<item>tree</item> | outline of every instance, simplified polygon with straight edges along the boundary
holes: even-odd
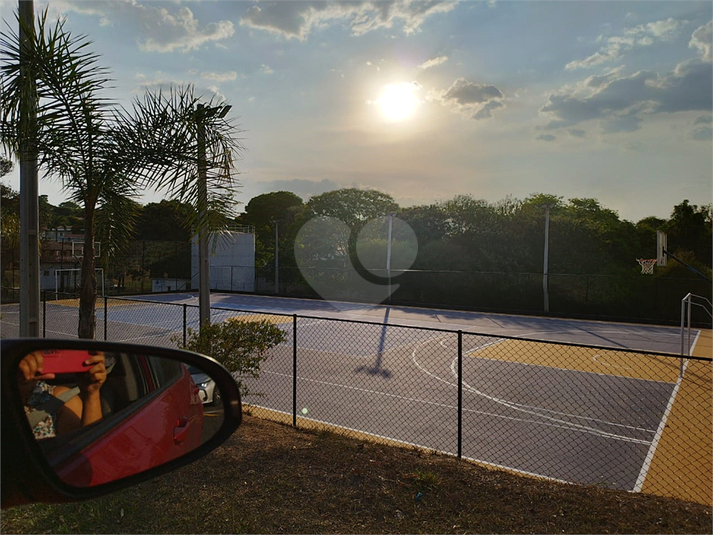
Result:
[[[712,250],[711,205],[698,206],[690,204],[687,198],[679,204],[674,206],[670,220],[662,227],[668,235],[668,245],[675,250],[688,251],[692,252],[697,260],[710,267]]]
[[[10,173],[14,167],[14,165],[12,161],[0,155],[0,178]]]
[[[265,228],[274,227],[273,221],[282,219],[287,211],[292,207],[298,207],[303,205],[303,200],[294,193],[286,191],[277,191],[256,196],[249,201],[245,209],[245,213],[241,219],[244,224],[255,226],[256,230]]]
[[[0,278],[2,285],[10,287],[14,286],[14,281],[7,280],[6,273],[11,264],[16,257],[14,253],[19,251],[20,235],[19,198],[19,193],[0,183]]]
[[[286,340],[286,333],[277,326],[266,320],[252,321],[247,321],[237,316],[223,322],[203,326],[199,331],[188,329],[188,337],[185,347],[178,338],[173,338],[173,342],[178,342],[179,347],[210,356],[219,362],[231,372],[239,387],[243,397],[252,393],[243,380],[246,377],[258,378],[261,364],[268,358],[268,350]]]
[[[344,222],[353,232],[358,230],[370,220],[399,211],[399,206],[390,195],[374,190],[365,190],[354,188],[347,188],[328,192],[312,197],[307,204],[308,211],[310,216],[334,217]]]
[[[137,222],[137,239],[144,240],[190,241],[191,235],[190,221],[194,218],[193,209],[188,203],[182,203],[177,200],[163,200],[158,203],[150,203],[142,207]]]
[[[38,99],[36,128],[33,134],[37,140],[38,162],[47,174],[58,178],[70,196],[83,210],[85,248],[82,263],[78,334],[80,338],[93,338],[95,333],[95,302],[97,290],[94,251],[98,213],[102,223],[104,247],[113,251],[129,233],[132,222],[130,201],[143,188],[155,188],[183,201],[195,204],[199,202],[197,171],[199,161],[197,144],[198,122],[196,115],[200,98],[194,95],[192,87],[173,89],[169,95],[147,92],[142,100],[135,100],[131,113],[112,105],[99,94],[109,80],[106,70],[98,66],[96,55],[87,51],[89,42],[85,36],[73,37],[60,20],[51,28],[47,23],[45,11],[36,21],[37,28],[20,56],[19,35],[2,33],[0,37],[1,64],[0,95],[0,140],[3,146],[14,154],[18,154],[21,138],[19,129],[21,110],[31,103],[20,75],[21,69],[29,69],[35,79]],[[204,117],[206,154],[207,182],[211,187],[210,208],[228,207],[233,192],[232,163],[239,146],[232,137],[235,128],[221,116]],[[206,216],[195,220],[197,227],[206,228],[216,222]],[[211,214],[215,212],[207,210],[200,213]]]
[[[285,260],[284,254],[291,250],[294,242],[294,233],[289,233],[288,228],[293,222],[297,213],[303,209],[304,205],[303,200],[294,193],[286,191],[279,191],[256,196],[248,202],[245,208],[245,213],[240,216],[240,224],[255,226],[256,238],[256,265],[264,265],[274,259],[275,235],[275,223],[279,225],[279,235],[282,260]],[[288,241],[288,235],[292,235],[292,241]]]

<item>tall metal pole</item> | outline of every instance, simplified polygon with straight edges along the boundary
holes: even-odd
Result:
[[[550,212],[550,205],[545,205],[545,236],[544,255],[543,278],[544,307],[544,312],[549,312],[548,276],[548,267],[549,245],[549,234]]]
[[[20,126],[20,286],[20,337],[40,337],[39,230],[38,171],[36,136],[37,108],[36,82],[32,70],[27,68],[25,62],[29,49],[33,45],[34,19],[34,4],[32,0],[19,0],[19,28],[22,92]]]
[[[279,221],[276,220],[274,221],[275,225],[275,295],[279,295],[279,263],[278,259],[279,255],[279,243],[278,245],[279,234],[278,230],[279,226]]]
[[[391,303],[391,262],[392,238],[393,214],[389,213],[387,217],[388,217],[388,227],[387,250],[387,254],[386,265],[388,281],[388,302]]]
[[[198,211],[199,215],[198,228],[199,272],[199,322],[200,328],[210,324],[210,262],[208,251],[209,230],[207,226],[207,173],[205,129],[205,122],[206,110],[203,104],[198,104],[196,112],[197,130],[198,172]]]

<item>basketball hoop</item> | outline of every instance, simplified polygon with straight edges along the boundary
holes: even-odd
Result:
[[[641,266],[642,270],[641,273],[644,274],[653,275],[654,271],[654,267],[657,263],[657,259],[637,259],[637,261]]]

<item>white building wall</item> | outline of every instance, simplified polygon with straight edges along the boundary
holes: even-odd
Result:
[[[254,292],[255,270],[255,234],[245,232],[227,232],[211,236],[209,245],[210,265],[210,290],[216,290]],[[192,239],[191,289],[195,290],[199,287],[198,264],[198,249],[197,238]]]

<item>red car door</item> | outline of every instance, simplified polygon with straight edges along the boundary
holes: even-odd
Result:
[[[177,362],[135,355],[132,364],[134,372],[132,380],[143,383],[133,387],[146,393],[119,412],[94,425],[94,429],[86,429],[78,443],[91,439],[89,443],[67,456],[69,444],[54,452],[48,451],[48,459],[62,480],[74,486],[93,486],[112,481],[147,470],[181,456],[199,446],[203,429],[203,406],[196,386],[186,368]]]

